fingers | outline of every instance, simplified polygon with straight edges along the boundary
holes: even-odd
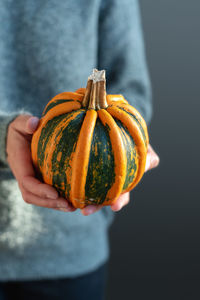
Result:
[[[27,120],[26,125],[26,129],[27,133],[31,134],[35,133],[34,132],[37,128],[39,124],[39,118],[35,117],[31,117]]]
[[[147,172],[147,171],[156,167],[159,165],[160,159],[156,152],[155,152],[151,146],[150,144],[148,147],[147,157],[146,161],[145,172]]]
[[[58,192],[51,186],[47,184],[41,182],[37,179],[31,176],[26,176],[21,180],[21,184],[20,189],[22,193],[22,196],[25,202],[31,204],[43,207],[52,208],[66,212],[71,212],[76,210],[67,200],[61,197],[59,197]]]
[[[67,200],[59,196],[57,191],[51,186],[41,182],[35,178],[35,173],[32,162],[30,145],[31,135],[37,127],[39,122],[38,118],[27,115],[18,116],[11,124],[12,124],[9,130],[7,138],[7,159],[11,169],[18,182],[19,187],[21,191],[23,199],[27,203],[43,207],[58,209],[63,211],[70,212],[76,210]]]
[[[122,209],[122,207],[128,204],[130,200],[130,193],[128,192],[126,193],[125,193],[121,195],[120,196],[115,203],[111,205],[111,210],[116,211],[118,211]]]
[[[36,130],[39,123],[39,118],[29,115],[19,115],[11,124],[12,127],[19,132],[24,135],[25,135],[29,134],[27,135],[34,134],[32,133]]]
[[[30,176],[26,176],[22,178],[21,183],[24,188],[29,192],[35,195],[36,196],[43,198],[53,199],[57,199],[58,197],[58,192],[51,186],[47,184],[41,182],[37,179],[34,177]]]
[[[102,205],[95,205],[97,206],[93,205],[89,205],[85,207],[86,208],[81,209],[81,213],[85,216],[87,216],[94,213],[98,211],[102,208]]]
[[[21,181],[24,177],[29,176],[35,176],[35,174],[32,163],[30,148],[30,146],[28,142],[25,138],[19,135],[17,137],[13,138],[13,141],[11,147],[16,147],[14,151],[9,151],[7,159],[10,166],[17,180],[21,183]]]
[[[23,200],[28,204],[32,204],[41,207],[51,208],[67,212],[71,212],[77,210],[71,206],[71,205],[66,199],[59,197],[56,199],[50,199],[39,197],[26,190],[22,187],[20,189],[22,194]]]
[[[113,211],[118,211],[124,206],[128,204],[130,200],[130,194],[128,191],[127,193],[121,194],[119,198],[117,199],[115,203],[110,206]],[[100,210],[103,206],[104,205],[96,205],[98,206],[93,205],[89,205],[82,209],[81,210],[82,214],[85,216],[87,216],[96,212]]]

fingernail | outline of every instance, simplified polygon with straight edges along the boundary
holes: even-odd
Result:
[[[31,127],[34,129],[36,129],[38,125],[39,121],[39,118],[35,117],[31,117],[30,122]]]
[[[68,211],[69,207],[69,206],[67,202],[65,203],[64,203],[60,202],[62,203],[58,202],[57,205],[58,208],[63,209],[67,209]]]
[[[85,215],[89,215],[95,212],[96,211],[96,207],[88,207],[83,210],[83,211]]]
[[[57,193],[50,193],[46,195],[47,198],[55,200],[55,198],[56,200],[58,196]]]
[[[120,205],[111,210],[114,210],[116,212],[120,210],[121,210],[122,206],[123,205]]]
[[[64,212],[68,212],[69,210],[65,208],[59,208],[59,210]]]

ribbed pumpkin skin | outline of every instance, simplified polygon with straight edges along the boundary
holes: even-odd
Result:
[[[49,184],[55,187],[61,195],[71,201],[74,207],[78,208],[82,208],[89,204],[94,204],[109,205],[115,202],[120,194],[132,190],[143,176],[146,161],[147,147],[149,142],[147,128],[145,122],[137,110],[128,104],[122,95],[107,95],[108,108],[97,110],[83,108],[81,104],[86,90],[82,88],[73,93],[69,92],[59,94],[50,101],[45,108],[38,127],[33,136],[31,145],[32,157],[35,168],[40,172],[45,183]]]

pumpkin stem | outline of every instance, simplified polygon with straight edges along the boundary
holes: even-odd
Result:
[[[107,108],[108,106],[106,98],[106,87],[105,70],[98,71],[97,69],[93,69],[93,73],[89,76],[88,80],[85,94],[82,102],[82,106],[91,109],[99,110],[100,109]]]
[[[82,104],[83,107],[87,107],[89,100],[92,87],[93,82],[94,81],[88,78],[87,86],[86,87],[86,91],[83,99]]]

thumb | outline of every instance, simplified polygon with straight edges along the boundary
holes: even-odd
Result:
[[[147,156],[146,161],[145,172],[147,172],[147,171],[156,167],[159,165],[160,159],[156,152],[153,149],[151,145],[149,145],[148,148]]]
[[[25,135],[32,135],[33,133],[37,128],[39,124],[39,118],[26,114],[28,115],[19,115],[10,125],[11,127],[15,129],[21,133]]]
[[[26,121],[26,132],[29,134],[33,134],[34,132],[37,128],[39,124],[39,118],[37,117],[33,117],[35,116],[31,117]]]

